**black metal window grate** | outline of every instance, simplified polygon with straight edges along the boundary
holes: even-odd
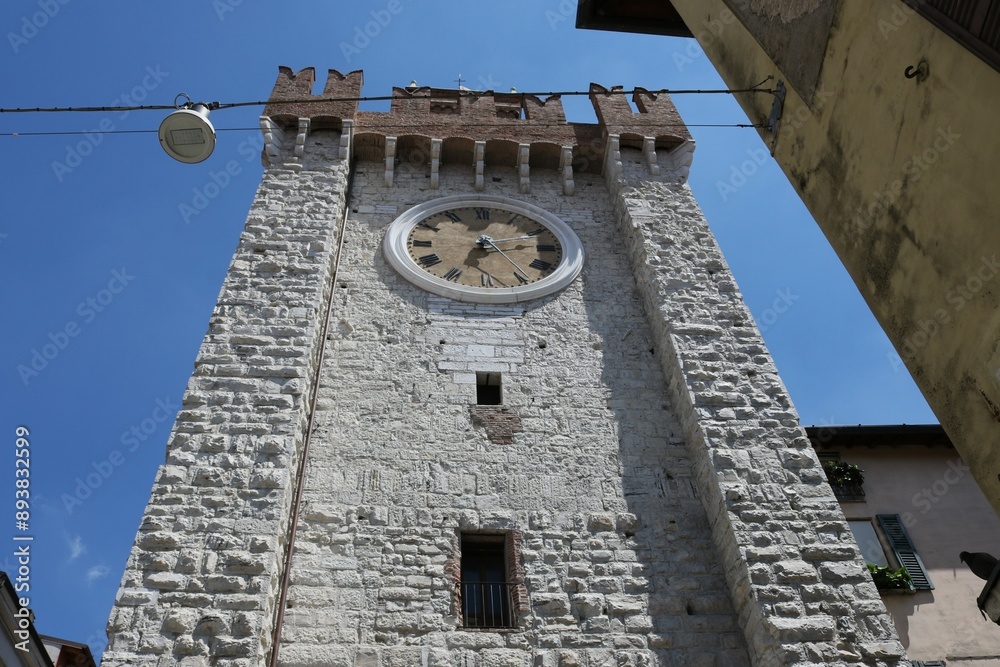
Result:
[[[514,615],[513,595],[516,584],[506,583],[474,582],[461,582],[462,592],[463,622],[465,628],[511,628],[516,626]]]

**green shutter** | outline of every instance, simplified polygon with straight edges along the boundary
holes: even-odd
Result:
[[[906,569],[910,576],[915,590],[930,590],[934,588],[899,516],[894,514],[880,514],[876,517],[883,532],[893,549],[899,564]]]

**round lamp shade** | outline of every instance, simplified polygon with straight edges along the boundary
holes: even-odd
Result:
[[[161,145],[168,155],[179,161],[191,164],[200,162],[208,158],[213,152],[216,140],[215,130],[209,120],[209,110],[205,105],[197,104],[191,108],[180,109],[167,116],[160,125],[158,134]]]

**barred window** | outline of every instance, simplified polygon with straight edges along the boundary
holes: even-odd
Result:
[[[465,533],[461,534],[460,590],[462,625],[466,628],[517,628],[517,617],[525,606],[526,593],[523,584],[523,573],[518,562],[520,549],[520,532],[501,533]]]

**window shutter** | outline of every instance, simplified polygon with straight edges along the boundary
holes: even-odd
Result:
[[[880,514],[876,517],[883,532],[895,553],[897,560],[901,566],[905,567],[911,578],[913,586],[918,590],[930,590],[934,588],[899,516],[894,514]]]

